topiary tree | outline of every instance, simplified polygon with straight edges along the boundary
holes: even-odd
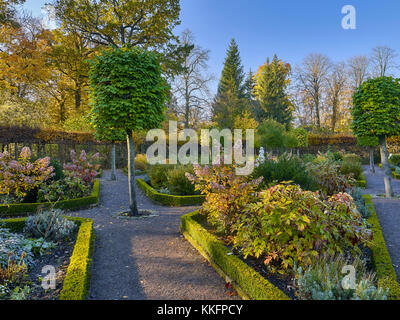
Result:
[[[358,145],[363,147],[367,147],[369,151],[370,167],[370,171],[375,174],[374,156],[374,152],[375,148],[379,146],[379,139],[375,136],[360,136],[358,137],[357,138],[357,143]]]
[[[91,96],[92,111],[95,122],[100,127],[111,128],[124,131],[127,137],[128,157],[128,170],[130,205],[130,215],[138,215],[135,188],[135,144],[132,135],[134,131],[143,131],[159,127],[164,118],[165,105],[168,95],[168,88],[161,74],[161,68],[156,54],[136,47],[134,48],[115,48],[106,50],[93,60],[89,80],[92,91]]]
[[[391,77],[378,77],[380,78],[370,79],[363,83],[353,95],[353,104],[352,111],[353,121],[351,127],[356,136],[360,137],[367,136],[377,137],[379,142],[380,148],[381,160],[384,171],[384,179],[386,196],[389,197],[393,196],[393,192],[391,182],[392,177],[388,160],[388,153],[386,139],[389,137],[400,134],[400,86],[399,79],[395,79]]]

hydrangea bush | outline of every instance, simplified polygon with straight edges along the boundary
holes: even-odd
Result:
[[[30,161],[31,157],[31,151],[28,147],[24,147],[21,152],[18,159],[16,161],[8,152],[0,153],[0,195],[8,202],[12,200],[14,202],[21,202],[27,196],[28,192],[38,187],[42,183],[46,181],[53,176],[53,167],[49,165],[50,161],[49,157],[42,158],[32,162]]]
[[[99,157],[98,153],[93,154],[89,160],[85,150],[82,150],[80,155],[78,158],[75,150],[71,150],[70,155],[72,163],[64,164],[64,171],[66,176],[73,178],[78,178],[82,180],[86,185],[91,185],[99,173],[100,165],[94,163]]]

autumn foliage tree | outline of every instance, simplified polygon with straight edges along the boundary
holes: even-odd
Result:
[[[94,115],[94,122],[96,126],[122,130],[126,133],[128,152],[128,169],[130,204],[130,215],[139,215],[137,207],[135,191],[135,155],[134,142],[132,132],[142,131],[157,128],[164,119],[165,103],[168,96],[168,88],[165,81],[161,75],[161,68],[156,54],[139,48],[113,48],[105,51],[94,60],[90,76],[90,85],[92,89],[92,111]]]
[[[400,134],[400,80],[389,77],[380,77],[373,79],[369,79],[360,86],[353,96],[353,103],[352,114],[353,118],[352,127],[353,132],[359,137],[369,136],[370,137],[377,137],[380,145],[381,161],[383,167],[386,196],[389,197],[393,196],[393,192],[391,182],[392,177],[388,159],[388,154],[386,138]]]

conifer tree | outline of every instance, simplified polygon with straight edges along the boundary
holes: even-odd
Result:
[[[293,108],[286,91],[287,87],[290,82],[289,75],[291,68],[289,64],[284,62],[275,55],[271,62],[268,58],[265,64],[261,66],[255,76],[256,80],[256,84],[254,88],[254,94],[261,110],[258,110],[258,121],[261,121],[265,119],[272,119],[282,124],[287,128],[291,125]]]
[[[233,38],[230,43],[222,72],[220,81],[218,87],[218,97],[230,90],[231,92],[236,94],[239,97],[243,97],[244,91],[243,83],[244,79],[244,74],[238,46],[235,40]]]
[[[244,73],[238,46],[235,40],[233,38],[230,43],[221,76],[216,97],[213,104],[213,118],[221,128],[233,128],[234,124],[234,119],[245,111],[249,109],[249,104],[245,96]]]

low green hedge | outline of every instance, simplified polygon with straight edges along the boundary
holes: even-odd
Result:
[[[47,208],[52,206],[65,210],[72,210],[81,209],[89,206],[94,204],[98,204],[99,200],[100,186],[100,180],[96,179],[93,185],[93,189],[91,195],[86,197],[79,198],[60,201],[55,204],[53,203],[23,203],[4,205],[0,205],[0,216],[6,216],[19,215],[17,216],[25,215],[36,212],[39,207]]]
[[[170,206],[185,206],[200,205],[204,202],[205,196],[203,195],[181,196],[172,195],[164,194],[160,193],[154,189],[142,179],[138,178],[136,181],[138,186],[145,192],[148,197],[154,201],[163,205]]]
[[[394,167],[390,167],[391,171],[394,172],[395,170],[395,168]],[[382,169],[383,169],[383,168],[382,164],[377,165]]]
[[[379,283],[382,287],[386,287],[390,289],[388,299],[393,300],[400,300],[400,288],[394,268],[388,251],[385,242],[381,227],[370,195],[364,195],[365,200],[366,204],[371,206],[372,214],[369,218],[368,221],[371,226],[374,235],[373,240],[370,246],[372,253],[372,258],[375,270]]]
[[[74,221],[79,227],[76,241],[67,272],[60,295],[60,300],[85,300],[87,296],[89,286],[90,274],[91,259],[93,251],[94,238],[93,229],[93,220],[84,218],[64,216],[69,220]],[[0,220],[0,225],[9,229],[13,232],[21,232],[25,225],[26,218],[16,218],[12,219]]]
[[[231,254],[229,250],[224,245],[198,223],[200,216],[197,210],[194,212],[186,215],[181,218],[181,231],[187,240],[212,264],[214,268],[232,284],[238,292],[241,297],[245,299],[264,300],[291,300],[284,293],[273,285],[253,269],[247,265],[235,255]]]
[[[362,171],[361,176],[359,180],[357,180],[356,186],[360,188],[367,188],[367,184],[365,176],[363,172]]]
[[[396,172],[392,172],[393,178],[396,179],[400,179],[400,174]]]

